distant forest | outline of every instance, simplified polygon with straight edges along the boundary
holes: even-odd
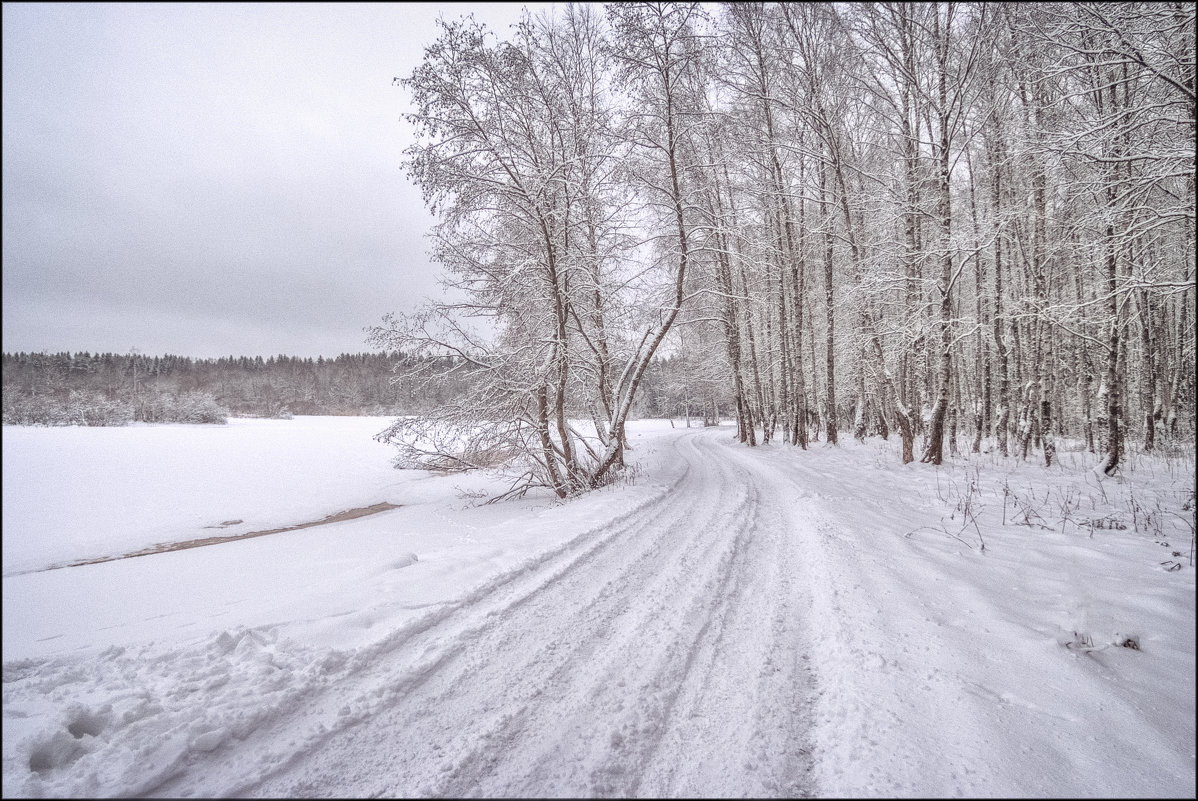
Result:
[[[396,352],[345,354],[329,359],[285,356],[200,359],[174,355],[151,356],[140,353],[3,353],[3,423],[17,425],[67,425],[112,426],[135,422],[226,423],[228,416],[286,418],[296,415],[419,415],[468,390],[472,370],[464,364],[458,371],[438,369],[436,381],[425,380],[419,359]],[[649,390],[637,412],[646,416],[675,416],[710,423],[732,404],[715,381],[696,376],[682,360],[658,359],[646,380]]]

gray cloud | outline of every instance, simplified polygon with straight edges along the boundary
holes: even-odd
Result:
[[[366,349],[362,328],[437,291],[423,235],[432,221],[400,167],[411,134],[400,120],[408,99],[391,78],[409,73],[436,34],[434,18],[471,12],[501,32],[520,15],[515,4],[211,5],[3,5],[3,350],[128,351],[193,355],[333,355]]]

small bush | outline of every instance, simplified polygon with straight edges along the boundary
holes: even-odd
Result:
[[[66,425],[104,426],[124,426],[134,419],[133,407],[123,400],[110,399],[99,393],[72,390],[69,394],[66,411],[67,417]]]
[[[168,422],[202,424],[225,424],[229,414],[228,410],[218,404],[214,397],[208,393],[192,391],[173,395],[162,393],[154,393],[142,399],[137,406],[136,420],[154,423]]]
[[[65,397],[51,395],[23,396],[15,392],[5,391],[3,402],[3,423],[13,425],[54,426],[122,426],[134,419],[133,407],[124,401],[111,399],[99,392],[72,390]]]

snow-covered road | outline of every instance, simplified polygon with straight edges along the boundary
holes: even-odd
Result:
[[[567,796],[667,796],[800,795],[807,792],[811,644],[803,627],[810,610],[799,544],[781,501],[795,490],[710,434],[670,439],[682,469],[662,496],[570,541],[563,547],[385,643],[283,715],[259,728],[238,746],[221,750],[170,781],[144,790],[151,796],[214,792],[251,796],[391,796],[402,795]]]
[[[4,795],[35,797],[710,796],[953,797],[1193,797],[1195,783],[1195,573],[1180,554],[1191,535],[1180,513],[1193,491],[1193,461],[1145,460],[1127,479],[1102,479],[1074,452],[1052,467],[979,453],[939,467],[898,464],[891,442],[744,447],[730,428],[674,429],[664,421],[637,423],[632,469],[614,485],[565,503],[539,498],[479,506],[470,499],[501,487],[493,478],[396,474],[368,437],[377,420],[240,421],[225,432],[205,429],[5,430]],[[214,521],[244,517],[247,529],[274,528],[380,500],[397,507],[372,517],[216,545],[46,572],[35,568],[75,557],[127,552],[163,538],[192,540]],[[145,495],[159,500],[144,526],[126,531],[116,513]],[[139,466],[135,480],[108,464],[114,452]],[[180,458],[193,466],[181,474],[158,466]],[[96,500],[111,498],[112,515],[96,514]]]

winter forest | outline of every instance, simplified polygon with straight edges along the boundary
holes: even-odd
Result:
[[[431,8],[407,3],[369,78],[411,113],[390,116],[393,183],[399,158],[434,220],[425,240],[445,291],[420,307],[401,306],[426,264],[396,247],[404,291],[350,324],[373,352],[320,358],[24,352],[3,353],[3,719],[0,792],[5,798],[1195,797],[1195,3],[557,3],[499,31],[451,8],[433,28]],[[345,61],[336,32],[360,48],[376,5],[265,5],[315,58],[303,76],[350,93],[317,65]],[[247,40],[258,70],[272,40],[254,26]],[[302,290],[282,298],[306,315]]]
[[[430,357],[419,365],[430,385],[467,376],[468,390],[424,417],[399,419],[386,433],[409,465],[465,469],[519,457],[529,466],[520,487],[548,487],[562,497],[603,485],[623,459],[626,424],[650,364],[668,354],[706,407],[736,415],[740,440],[751,446],[779,438],[799,448],[848,437],[889,439],[896,460],[935,464],[964,450],[987,450],[1052,465],[1059,442],[1071,441],[1113,476],[1129,447],[1148,451],[1192,445],[1195,427],[1195,8],[1193,3],[722,3],[567,5],[524,19],[504,38],[469,19],[444,20],[419,69],[395,80],[415,98],[407,167],[438,221],[431,236],[434,257],[446,269],[447,295],[416,313],[391,315],[371,333],[373,345]]]

